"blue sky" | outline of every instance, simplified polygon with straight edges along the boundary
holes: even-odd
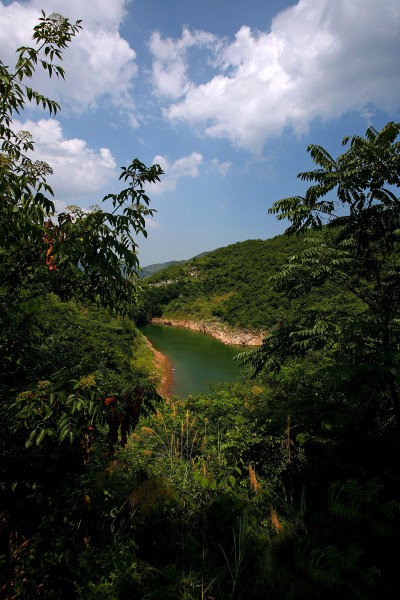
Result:
[[[344,135],[363,134],[370,124],[379,129],[389,120],[400,120],[400,0],[259,0],[33,0],[17,2],[0,1],[0,57],[7,65],[13,65],[16,47],[30,44],[32,28],[43,10],[48,14],[58,12],[72,20],[82,19],[83,29],[65,53],[66,82],[50,81],[40,74],[35,81],[36,87],[61,103],[63,110],[54,118],[31,109],[18,117],[15,127],[29,130],[36,141],[36,156],[52,165],[54,173],[50,178],[58,205],[77,204],[86,208],[101,201],[105,194],[118,190],[119,168],[137,157],[148,165],[158,162],[166,170],[161,183],[148,190],[156,215],[147,221],[148,239],[138,239],[141,265],[189,258],[201,252],[247,239],[268,238],[282,232],[285,226],[267,212],[276,199],[304,192],[304,185],[295,176],[312,165],[306,150],[309,143],[320,144],[337,156]]]

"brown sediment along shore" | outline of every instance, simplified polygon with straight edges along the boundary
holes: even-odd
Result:
[[[146,342],[153,352],[153,362],[157,384],[156,388],[158,394],[164,398],[168,399],[172,397],[172,393],[171,390],[173,382],[173,371],[172,364],[166,355],[155,349],[149,340],[146,337]]]

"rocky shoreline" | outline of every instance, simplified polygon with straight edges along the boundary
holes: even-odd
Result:
[[[177,319],[165,317],[153,317],[150,323],[172,326],[182,327],[205,333],[214,337],[225,344],[244,346],[260,346],[263,340],[266,336],[266,333],[261,331],[237,330],[231,328],[218,322],[209,321],[207,322],[198,322],[187,319]]]

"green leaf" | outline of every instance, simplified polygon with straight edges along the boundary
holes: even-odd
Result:
[[[36,445],[40,445],[46,435],[47,431],[46,429],[41,429],[41,430],[36,438]]]

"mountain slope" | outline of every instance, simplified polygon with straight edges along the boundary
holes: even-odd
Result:
[[[187,261],[167,261],[169,262],[161,263],[157,263],[146,266],[147,267],[142,267],[141,270],[140,277],[143,279],[152,275],[171,266],[186,262]]]
[[[157,263],[146,266],[141,268],[141,272],[140,277],[143,279],[152,275],[158,272],[166,269],[172,266],[176,266],[183,265],[189,261],[189,260],[193,260],[201,257],[206,255],[209,252],[204,252],[198,255],[197,255],[191,259],[189,259],[178,261],[170,261],[162,263]]]
[[[172,265],[146,278],[143,300],[143,313],[149,316],[164,316],[197,320],[218,319],[234,327],[256,329],[267,329],[287,314],[287,304],[271,287],[269,279],[287,262],[288,258],[302,250],[304,245],[304,237],[289,237],[281,235],[267,240],[249,240],[233,244],[180,263]]]

